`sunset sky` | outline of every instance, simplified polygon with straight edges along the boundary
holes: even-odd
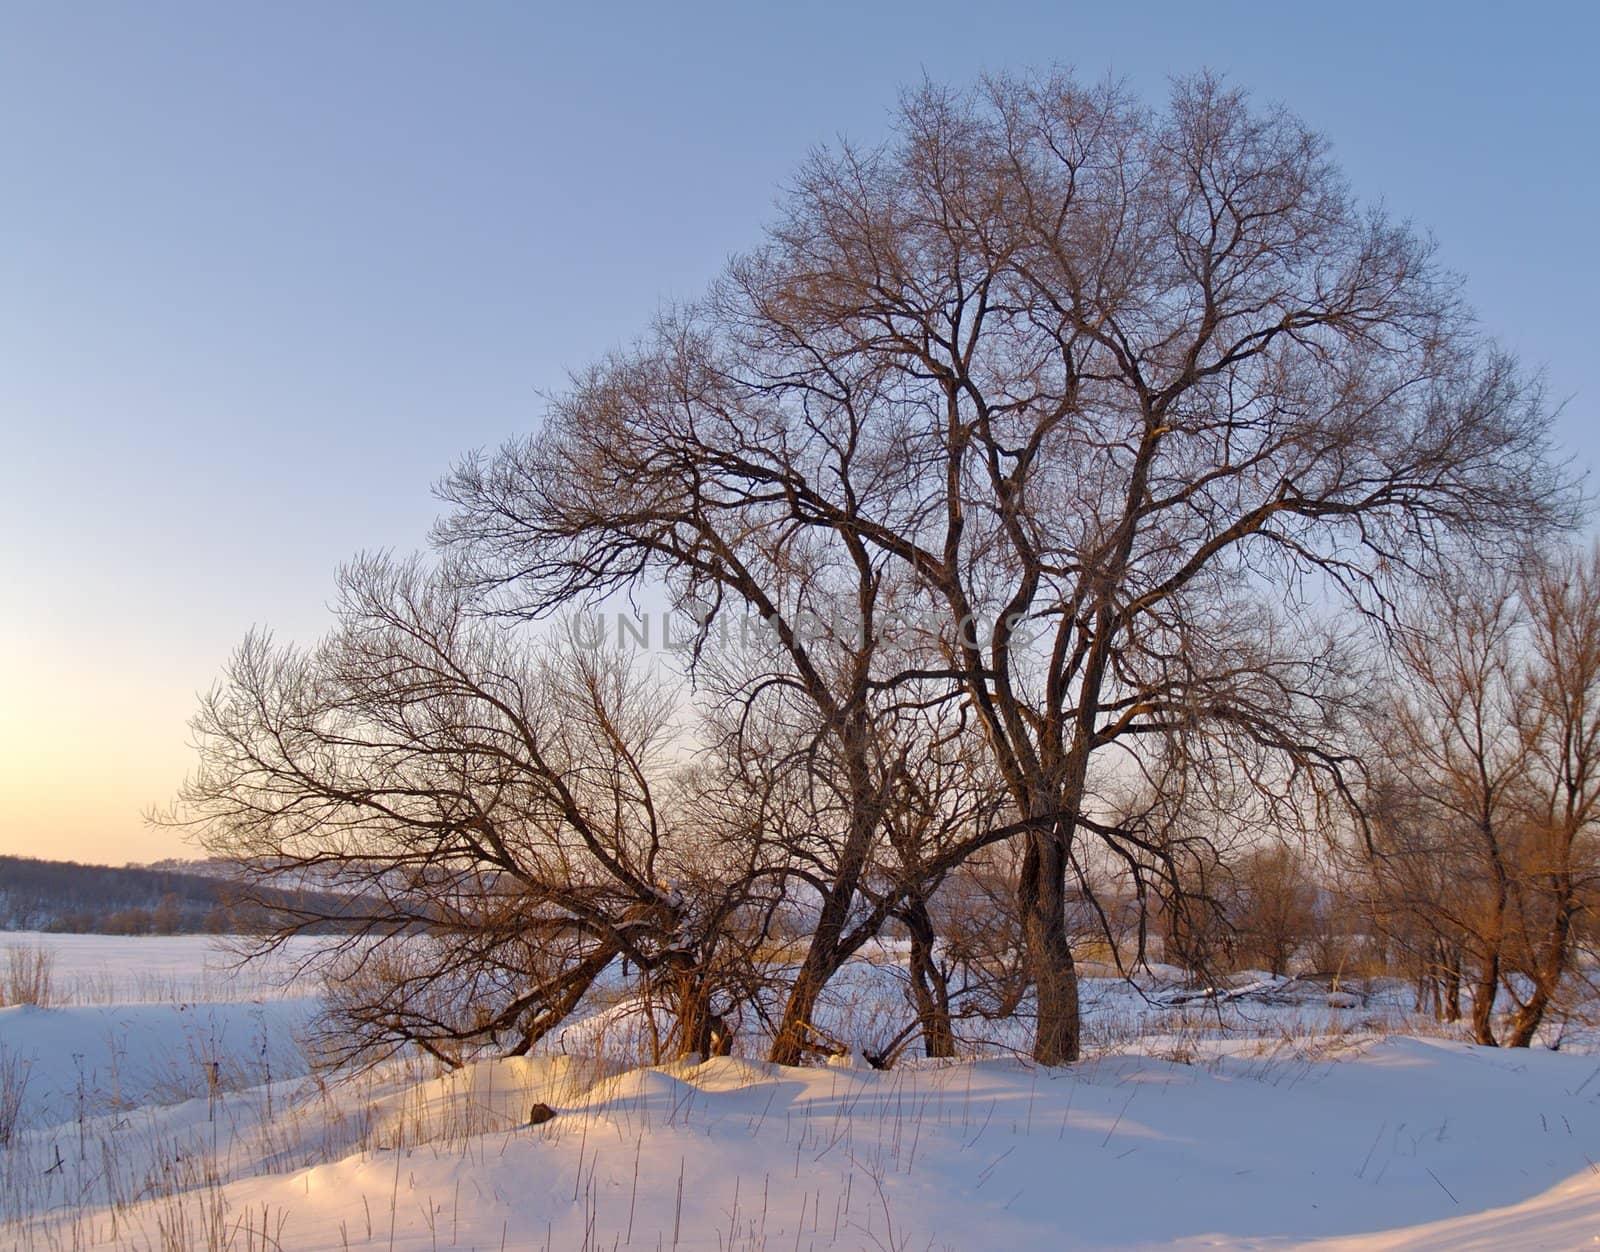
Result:
[[[1584,468],[1600,457],[1600,385],[1596,381],[1600,100],[1591,66],[1600,26],[1587,7],[1414,5],[854,4],[582,6],[39,4],[0,0],[0,628],[0,852],[114,862],[193,854],[172,833],[146,828],[140,811],[168,800],[189,765],[186,718],[232,646],[253,623],[306,639],[321,631],[334,566],[361,548],[419,546],[436,511],[429,487],[460,452],[530,428],[565,373],[634,334],[662,300],[694,295],[731,252],[755,242],[780,183],[814,142],[880,137],[900,84],[1060,62],[1158,98],[1168,75],[1210,66],[1324,130],[1357,190],[1433,231],[1488,329],[1547,371],[1565,452]]]

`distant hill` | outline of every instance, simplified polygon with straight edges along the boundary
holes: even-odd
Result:
[[[227,878],[228,868],[220,862],[163,862],[156,865],[116,867],[0,856],[0,930],[39,930],[78,933],[142,934],[216,933],[249,931],[257,920],[251,907],[239,903]],[[282,892],[283,901],[317,905],[322,911],[337,912],[338,897],[320,892]]]

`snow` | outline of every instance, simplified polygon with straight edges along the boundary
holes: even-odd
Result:
[[[21,1006],[0,1009],[0,1044],[21,1059],[27,1074],[24,1109],[29,1121],[64,1121],[82,1111],[94,1114],[205,1095],[214,1084],[229,1089],[301,1077],[309,1071],[301,1039],[318,1006],[311,1000],[253,1003],[195,1003],[41,1008]]]
[[[1573,1052],[1485,1050],[1452,1039],[1388,1035],[1365,1029],[1382,997],[1349,992],[1357,1006],[1330,1007],[1327,987],[1287,990],[1275,979],[1252,995],[1185,1009],[1107,982],[1090,987],[1098,1011],[1124,1020],[1089,1061],[1056,1071],[1007,1057],[903,1062],[890,1072],[832,1065],[783,1070],[742,1058],[629,1070],[573,1054],[482,1061],[445,1075],[412,1060],[337,1078],[310,1072],[294,1044],[316,1004],[297,998],[0,1010],[0,1048],[28,1062],[27,1113],[10,1149],[0,1149],[0,1247],[166,1247],[176,1223],[201,1247],[220,1222],[235,1232],[235,1247],[259,1246],[263,1224],[282,1249],[711,1249],[1350,1249],[1571,1248],[1600,1246],[1600,1058]],[[1270,1030],[1193,1029],[1245,1011],[1271,1018]],[[859,983],[835,1009],[843,1023],[871,973],[852,971]],[[533,1103],[551,1105],[555,1119],[529,1128]]]
[[[123,1003],[250,999],[310,995],[312,988],[290,982],[296,960],[312,954],[325,941],[314,938],[291,940],[280,955],[240,967],[238,954],[229,941],[203,935],[129,937],[19,931],[0,934],[0,948],[46,949],[53,958],[53,981],[64,1000],[77,1003]]]

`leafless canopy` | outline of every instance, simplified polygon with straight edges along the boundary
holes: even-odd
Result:
[[[667,769],[677,709],[674,693],[613,650],[533,645],[476,612],[458,582],[419,563],[373,558],[354,563],[342,576],[338,628],[311,650],[279,645],[262,635],[248,638],[195,720],[202,766],[186,785],[176,814],[212,853],[230,858],[266,901],[285,880],[329,887],[344,901],[332,910],[274,906],[268,946],[333,923],[343,938],[317,948],[336,1010],[332,1035],[340,1050],[367,1055],[414,1042],[449,1060],[475,1041],[523,1052],[570,1014],[608,964],[628,960],[675,1006],[687,1049],[705,1050],[719,977],[733,967],[734,919],[761,875],[763,846],[731,808],[696,805],[694,782]]]
[[[1316,133],[1206,76],[1177,83],[1164,110],[1056,74],[991,80],[966,93],[927,85],[905,96],[891,143],[820,150],[799,170],[765,246],[735,261],[703,302],[664,314],[640,343],[581,374],[536,435],[462,464],[443,487],[455,507],[440,536],[477,582],[502,588],[529,614],[658,579],[704,619],[747,610],[775,624],[785,681],[798,685],[859,767],[877,700],[931,682],[975,717],[1024,834],[1019,901],[1039,1021],[1034,1056],[1047,1064],[1073,1059],[1078,1046],[1076,981],[1064,914],[1071,869],[1095,843],[1136,864],[1149,853],[1133,830],[1097,818],[1107,758],[1137,760],[1154,740],[1231,739],[1273,755],[1280,778],[1340,766],[1327,720],[1336,703],[1327,634],[1308,625],[1320,603],[1383,611],[1394,574],[1428,568],[1453,541],[1502,551],[1567,519],[1569,501],[1546,463],[1547,416],[1537,386],[1477,332],[1424,238],[1353,199]],[[901,647],[876,647],[890,617],[916,623]],[[801,625],[808,615],[838,625],[818,648]]]

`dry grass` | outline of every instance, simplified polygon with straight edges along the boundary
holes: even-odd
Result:
[[[27,945],[13,944],[7,946],[0,964],[0,1007],[15,1005],[48,1006],[56,1003],[55,956],[52,950],[41,944]]]
[[[17,1132],[22,1128],[22,1113],[28,1083],[29,1069],[27,1063],[0,1043],[0,1149],[8,1148]]]

